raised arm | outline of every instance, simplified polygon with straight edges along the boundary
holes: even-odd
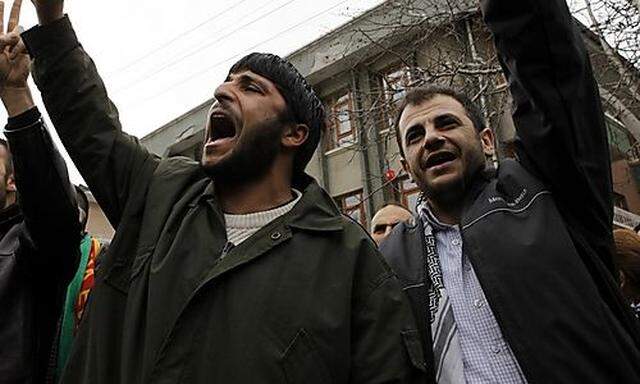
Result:
[[[132,191],[144,191],[159,159],[145,151],[137,139],[122,132],[117,110],[108,97],[107,92],[93,62],[79,43],[68,18],[62,16],[62,1],[34,1],[41,24],[23,33],[22,37],[33,60],[33,74],[55,128],[68,152],[113,226],[117,226]]]
[[[18,202],[24,218],[25,230],[21,239],[21,247],[18,251],[19,262],[27,264],[26,270],[57,276],[61,289],[65,286],[75,270],[80,236],[80,229],[76,200],[64,161],[55,148],[38,111],[33,102],[27,83],[29,72],[29,59],[20,40],[17,28],[20,5],[20,0],[16,0],[13,5],[8,27],[12,32],[5,33],[0,16],[0,96],[10,118],[5,131],[12,155],[13,172],[18,194]],[[4,12],[4,4],[0,1],[0,15]]]
[[[493,34],[501,63],[509,83],[514,102],[513,116],[518,136],[517,153],[522,163],[545,182],[553,192],[557,205],[575,236],[580,236],[596,250],[607,267],[612,268],[608,247],[611,242],[612,218],[612,186],[609,150],[602,107],[598,89],[581,35],[564,0],[481,0],[485,23]]]

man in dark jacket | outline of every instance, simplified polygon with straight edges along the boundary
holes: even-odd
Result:
[[[62,376],[63,383],[309,383],[357,383],[424,382],[423,358],[411,309],[396,278],[364,230],[341,215],[330,197],[303,171],[317,145],[325,121],[322,105],[302,76],[290,64],[273,55],[251,54],[233,65],[225,82],[215,90],[216,101],[210,109],[201,164],[182,158],[159,159],[147,152],[134,138],[122,132],[117,113],[90,58],[81,47],[59,1],[34,1],[41,24],[21,35],[34,60],[34,77],[63,143],[117,232],[96,274],[95,284]]]
[[[10,59],[4,51],[0,56],[0,96],[9,115],[9,120],[5,130],[11,152],[3,140],[0,146],[0,246],[0,382],[22,384],[51,382],[53,370],[50,364],[53,340],[67,285],[73,274],[78,258],[79,225],[74,194],[64,162],[56,150],[37,110],[34,106],[27,85],[29,60],[25,53]],[[17,23],[17,12],[8,25],[11,31]],[[17,31],[11,38],[18,39]]]
[[[486,0],[481,2],[485,21],[494,36],[496,46],[514,101],[514,119],[518,132],[517,161],[505,160],[494,170],[487,159],[493,152],[493,134],[483,123],[482,115],[468,98],[450,89],[431,87],[410,91],[401,106],[396,135],[403,153],[403,165],[420,186],[424,197],[417,226],[400,225],[380,247],[400,277],[420,322],[429,362],[431,379],[436,382],[567,383],[640,383],[640,358],[637,326],[620,296],[614,281],[610,254],[612,215],[610,160],[602,106],[585,47],[564,0]]]

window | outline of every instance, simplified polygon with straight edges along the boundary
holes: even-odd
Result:
[[[640,158],[639,150],[636,141],[623,125],[614,119],[608,116],[605,116],[605,120],[607,129],[607,134],[610,146],[612,147],[614,151],[617,151],[626,158],[630,160]]]
[[[358,222],[366,228],[366,217],[364,204],[363,200],[362,191],[361,190],[354,192],[340,196],[335,198],[336,203],[343,213]]]
[[[626,210],[628,210],[628,208],[625,196],[615,192],[613,192],[613,205],[616,207]]]
[[[417,205],[418,199],[420,195],[420,189],[412,180],[407,177],[398,179],[397,184],[397,189],[400,194],[400,200],[402,204],[406,207],[408,207],[411,212],[417,213]]]
[[[356,142],[356,131],[353,119],[353,105],[351,93],[349,91],[341,94],[332,101],[327,108],[329,112],[328,123],[327,147],[327,150],[344,147],[348,146]]]
[[[395,121],[397,109],[402,99],[407,94],[407,89],[411,83],[411,74],[408,67],[396,68],[386,71],[382,77],[382,88],[384,93],[385,105],[386,106],[384,116],[387,125],[382,127],[384,129],[393,128]]]

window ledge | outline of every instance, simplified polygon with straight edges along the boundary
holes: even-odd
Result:
[[[352,149],[358,144],[356,143],[352,143],[347,145],[331,149],[332,150],[325,151],[324,155],[327,156],[337,155],[338,154],[346,151]]]

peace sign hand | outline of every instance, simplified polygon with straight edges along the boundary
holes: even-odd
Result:
[[[14,0],[6,32],[5,33],[3,20],[4,12],[4,2],[0,0],[0,96],[10,117],[15,116],[35,106],[27,84],[29,72],[30,61],[23,43],[19,35],[20,31],[18,26],[21,0]]]
[[[4,14],[4,2],[0,0],[0,94],[5,92],[6,89],[13,88],[25,88],[29,74],[29,58],[23,43],[19,36],[20,30],[18,26],[21,0],[15,0],[12,7],[7,29],[7,33],[4,32],[3,18]]]

